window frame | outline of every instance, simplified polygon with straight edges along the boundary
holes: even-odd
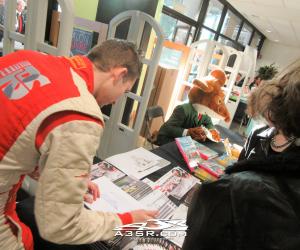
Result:
[[[234,43],[237,48],[241,48],[242,51],[245,47],[242,43],[238,42],[244,24],[246,24],[252,28],[252,32],[248,41],[247,45],[250,45],[256,32],[260,37],[260,41],[257,47],[258,55],[261,50],[265,40],[265,36],[252,24],[240,13],[230,4],[225,0],[214,0],[219,2],[224,5],[222,12],[217,29],[215,30],[211,28],[204,25],[204,22],[209,5],[210,0],[203,0],[201,4],[200,12],[197,21],[163,4],[162,13],[180,21],[190,26],[190,31],[194,26],[195,30],[194,35],[192,42],[198,41],[201,33],[201,29],[204,28],[214,33],[215,34],[214,39],[217,42],[220,36],[225,39],[229,40]],[[240,18],[241,22],[235,39],[226,36],[221,33],[222,26],[224,25],[225,18],[228,11],[230,11],[239,18]],[[188,41],[188,35],[185,41],[185,46]],[[176,34],[173,34],[172,42],[174,39]]]

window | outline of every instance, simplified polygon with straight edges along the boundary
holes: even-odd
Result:
[[[240,51],[244,50],[244,47],[238,43],[229,39],[227,39],[224,37],[220,36],[218,39],[218,42],[220,42],[225,45],[228,46],[232,47],[238,50],[242,50]]]
[[[244,45],[245,46],[249,44],[249,41],[251,37],[253,30],[248,24],[244,23],[244,24],[238,39],[238,42]]]
[[[175,28],[174,36],[173,37],[172,41],[177,42],[182,44],[186,44],[191,43],[193,36],[194,36],[195,28],[182,22],[178,21],[177,25]]]
[[[229,46],[234,47],[234,43],[230,40],[222,37],[221,36],[218,38],[218,42],[219,42],[227,46]]]
[[[217,40],[226,45],[233,47],[238,50],[244,50],[245,46],[251,43],[252,46],[261,49],[263,42],[264,36],[237,11],[224,0],[164,0],[164,4],[160,21],[160,24],[167,40],[180,44],[188,45],[197,40]]]
[[[178,43],[185,44],[191,43],[194,36],[195,31],[195,27],[193,27],[190,25],[176,19],[165,14],[162,14],[161,18],[160,19],[160,27],[161,25],[166,40],[173,41]]]
[[[221,16],[222,12],[224,6],[219,1],[215,0],[210,0],[209,5],[207,10],[205,19],[203,24],[208,27],[214,30],[217,30]]]
[[[175,10],[184,15],[195,20],[197,20],[199,15],[203,0],[164,0],[164,5]]]
[[[215,33],[205,28],[202,28],[201,30],[201,34],[199,38],[199,40],[206,40],[206,39],[210,40],[214,40],[215,34]]]
[[[221,34],[234,40],[236,39],[239,28],[241,24],[241,19],[239,18],[229,10],[228,10],[223,23],[221,31]]]
[[[251,46],[257,48],[262,38],[261,35],[256,32],[255,32],[254,36],[251,42]]]

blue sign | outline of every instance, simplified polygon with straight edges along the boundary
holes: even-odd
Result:
[[[79,55],[77,54],[83,55],[88,53],[91,48],[92,45],[93,33],[89,31],[81,30],[83,29],[74,28],[73,31],[72,39],[71,50],[72,55]]]

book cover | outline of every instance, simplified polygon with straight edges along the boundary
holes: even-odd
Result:
[[[214,181],[218,179],[218,178],[212,175],[205,170],[201,168],[197,168],[194,173],[195,177],[196,177],[203,181]]]
[[[98,163],[91,166],[91,171],[90,176],[91,174],[91,180],[93,180],[100,177],[105,176],[110,180],[113,182],[125,176],[125,174],[116,168],[116,167],[109,163],[105,161],[102,161]]]
[[[122,178],[114,182],[114,183],[124,191],[137,200],[140,200],[146,196],[153,191],[151,187],[149,185],[142,181],[129,176],[126,176]]]
[[[223,166],[224,167],[226,167],[235,163],[235,161],[236,163],[238,159],[236,157],[227,155],[228,154],[224,154],[220,156],[215,158],[214,160],[219,164]]]
[[[203,161],[199,153],[197,148],[194,143],[191,137],[190,136],[187,136],[183,137],[175,138],[175,141],[177,146],[189,168],[193,173],[194,171],[194,170],[198,165],[199,163]]]
[[[175,168],[168,172],[155,182],[153,189],[162,191],[165,195],[170,195],[179,200],[197,183],[199,183],[199,182],[195,177],[188,173],[186,171],[179,167],[175,167]]]
[[[211,159],[218,156],[218,153],[215,151],[198,142],[194,140],[193,141],[194,143],[197,148],[200,155],[202,159],[206,160]]]
[[[111,156],[105,160],[110,163],[122,171],[126,174],[134,177],[138,179],[141,179],[146,176],[170,164],[170,162],[147,150],[141,147],[136,149],[123,153]]]
[[[208,160],[199,164],[199,168],[201,168],[203,169],[213,176],[219,178],[220,176],[220,175],[224,174],[224,167],[213,160]]]

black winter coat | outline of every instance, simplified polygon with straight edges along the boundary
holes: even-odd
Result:
[[[189,227],[183,248],[187,250],[257,250],[263,249],[282,250],[300,250],[300,146],[293,145],[283,152],[275,153],[270,151],[269,144],[273,131],[269,129],[263,128],[253,133],[249,138],[238,162],[227,168],[225,175],[217,181],[203,184],[194,197],[188,213],[187,223]]]

